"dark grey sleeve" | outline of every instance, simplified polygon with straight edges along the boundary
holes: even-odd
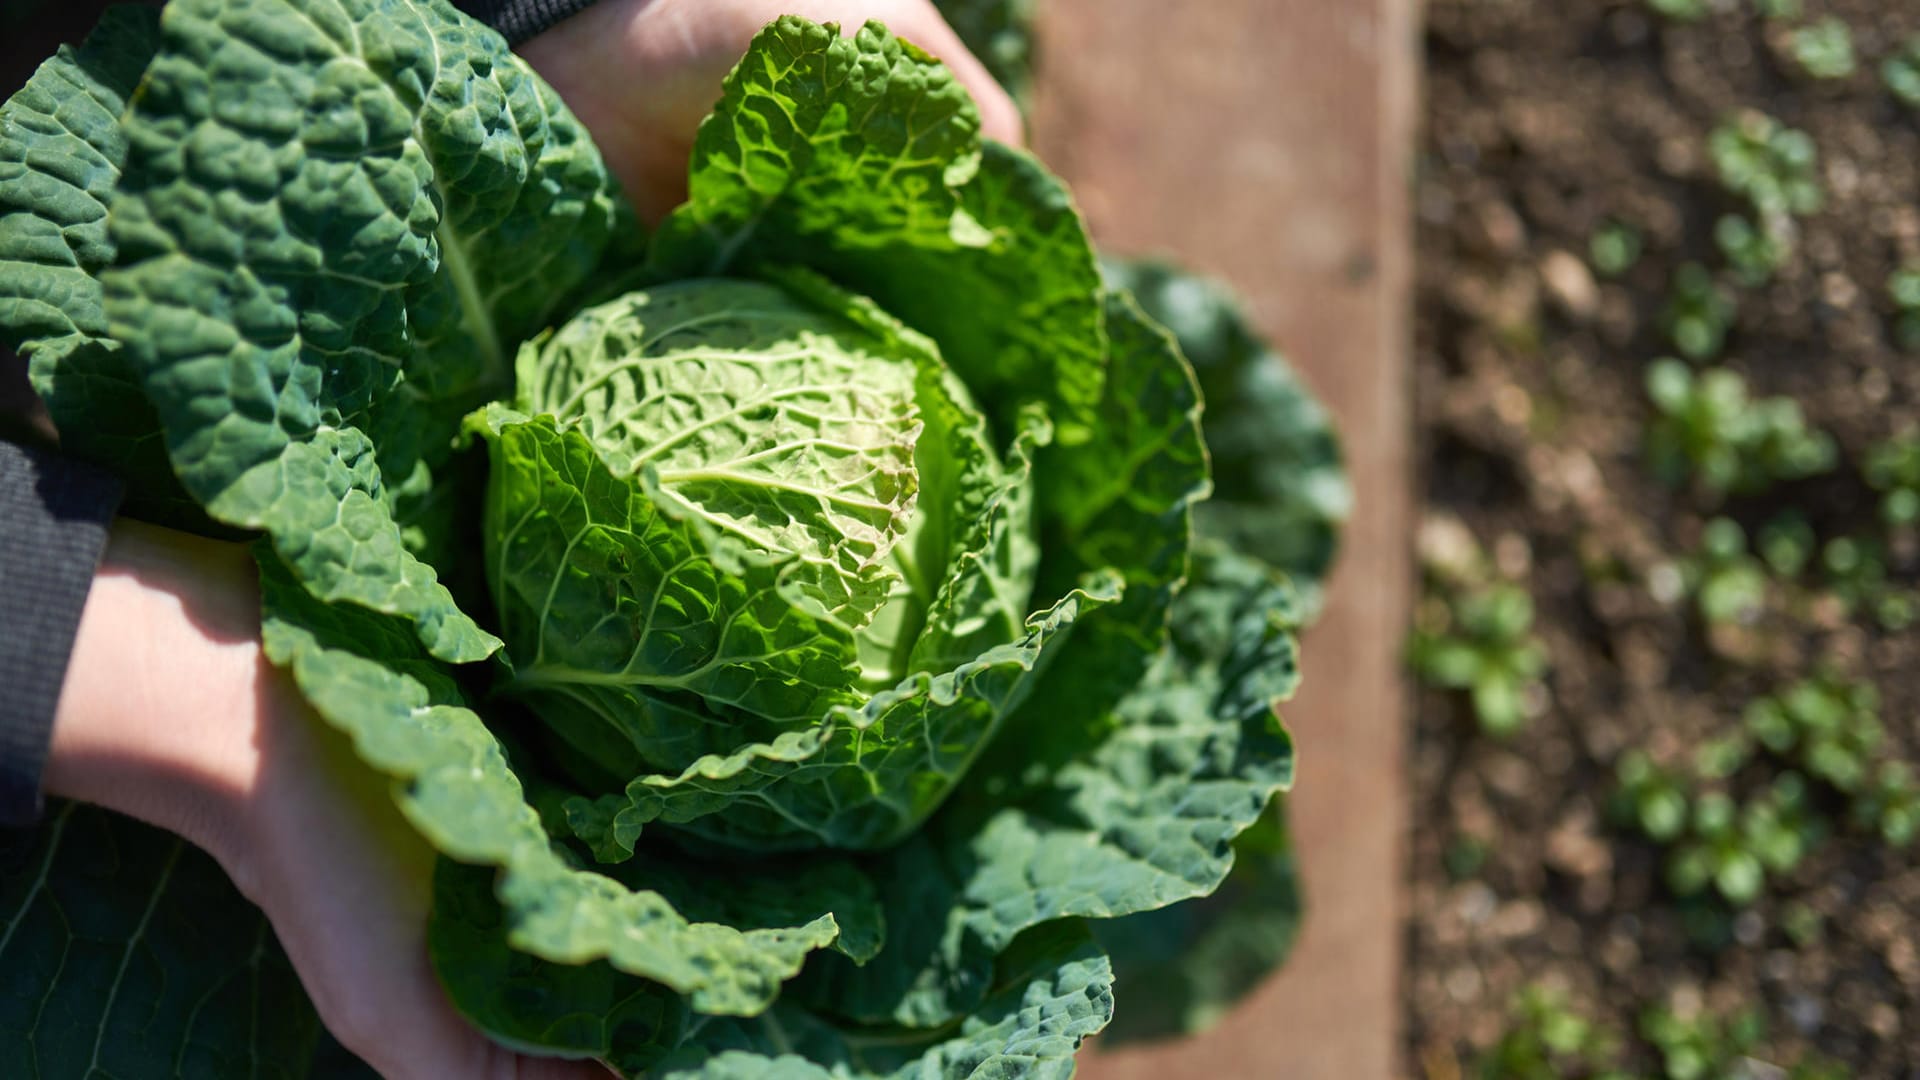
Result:
[[[517,45],[572,15],[592,5],[596,0],[453,0],[455,7],[495,28],[512,44]]]
[[[108,526],[121,497],[121,482],[103,469],[0,439],[0,828],[30,825],[38,818],[41,807],[41,780],[55,712],[80,616],[107,538]]]

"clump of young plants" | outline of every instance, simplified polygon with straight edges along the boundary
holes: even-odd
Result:
[[[1699,748],[1690,772],[1658,765],[1643,751],[1629,751],[1616,762],[1615,820],[1632,827],[1664,850],[1664,875],[1670,889],[1683,899],[1713,895],[1736,907],[1748,906],[1761,896],[1769,878],[1790,874],[1824,837],[1828,827],[1814,809],[1806,783],[1797,773],[1785,772],[1742,803],[1720,786],[1750,760],[1750,745],[1739,733],[1730,733]]]
[[[1883,82],[1891,94],[1909,108],[1920,109],[1920,33],[1906,39],[1882,64],[1881,73]]]
[[[1725,1018],[1702,1009],[1687,1016],[1665,1005],[1646,1010],[1639,1022],[1640,1034],[1658,1053],[1665,1080],[1726,1080],[1741,1074],[1740,1060],[1755,1050],[1765,1036],[1765,1022],[1759,1011],[1746,1007]]]
[[[1771,572],[1780,579],[1789,580],[1799,577],[1811,563],[1818,547],[1818,537],[1804,516],[1796,511],[1789,510],[1778,514],[1761,527],[1757,539],[1756,550]]]
[[[1736,521],[1722,517],[1713,519],[1703,528],[1698,551],[1682,562],[1683,579],[1694,597],[1700,617],[1708,626],[1750,622],[1765,603],[1768,580],[1765,566],[1749,552],[1746,534]]]
[[[1817,169],[1817,150],[1812,137],[1759,112],[1748,109],[1728,119],[1710,133],[1708,143],[1709,153],[1722,184],[1732,193],[1746,198],[1761,218],[1777,215],[1803,215],[1819,210],[1823,200]]]
[[[1798,681],[1780,693],[1753,700],[1744,712],[1745,729],[1767,750],[1805,770],[1807,774],[1848,795],[1859,792],[1867,781],[1885,732],[1879,714],[1879,692],[1868,682],[1843,679],[1831,673],[1821,673]]]
[[[1920,785],[1911,766],[1901,761],[1882,762],[1869,782],[1856,793],[1851,804],[1851,816],[1855,827],[1874,832],[1889,846],[1903,848],[1913,843],[1920,834]]]
[[[1666,864],[1667,884],[1682,897],[1702,895],[1710,887],[1723,899],[1738,908],[1755,902],[1764,890],[1769,876],[1790,874],[1824,835],[1824,826],[1810,808],[1804,779],[1787,772],[1761,793],[1741,804],[1724,791],[1705,791],[1694,800],[1685,833],[1672,844]]]
[[[1888,278],[1887,289],[1896,310],[1893,325],[1893,339],[1902,348],[1909,351],[1920,351],[1920,267],[1905,267],[1892,273]]]
[[[1681,355],[1692,361],[1708,361],[1719,355],[1737,312],[1737,303],[1734,297],[1717,282],[1706,267],[1697,263],[1687,263],[1678,268],[1671,282],[1668,302],[1661,316],[1661,324],[1675,348]]]
[[[1815,79],[1826,80],[1846,78],[1854,73],[1857,67],[1851,28],[1839,17],[1828,16],[1798,29],[1792,33],[1790,48],[1795,61],[1806,74]]]
[[[1884,630],[1902,630],[1920,616],[1913,591],[1890,583],[1883,548],[1878,541],[1844,536],[1833,538],[1823,545],[1803,515],[1789,510],[1770,520],[1759,532],[1758,553],[1776,578],[1791,582],[1816,565],[1820,572],[1819,587],[1838,602],[1847,616],[1863,610],[1871,614]],[[1885,491],[1880,512],[1891,528],[1904,528],[1912,523],[1913,496],[1906,485],[1913,482],[1905,471],[1914,466],[1901,458],[1910,451],[1889,443],[1869,455],[1866,471],[1871,482]]]
[[[1792,248],[1787,219],[1777,216],[1765,219],[1760,226],[1740,214],[1727,214],[1717,220],[1714,232],[1715,241],[1740,282],[1749,287],[1758,287],[1767,283],[1791,255]]]
[[[1232,430],[1234,462],[1276,457],[1258,438],[1309,413],[1226,416],[1278,396],[1222,395],[1202,419],[1201,381],[1168,332],[1106,280],[1067,190],[1035,157],[981,137],[981,114],[951,71],[877,22],[846,30],[787,15],[756,34],[690,149],[686,201],[646,233],[589,131],[500,36],[445,3],[177,0],[112,9],[86,46],[60,51],[0,113],[0,344],[20,348],[67,451],[124,478],[129,516],[253,543],[264,653],[342,754],[324,765],[378,796],[434,863],[426,956],[457,1013],[516,1051],[605,1062],[625,1077],[1067,1076],[1082,1042],[1165,979],[1115,977],[1128,942],[1169,940],[1155,914],[1271,870],[1251,911],[1288,916],[1285,836],[1270,811],[1294,776],[1293,745],[1277,711],[1297,682],[1298,599],[1281,567],[1232,541],[1252,526],[1195,520],[1216,479],[1206,437]],[[0,924],[54,927],[62,908],[89,916],[0,961],[0,1073],[36,1072],[15,1050],[126,1017],[95,1073],[307,1076],[317,1022],[263,918],[213,866],[181,878],[160,845],[117,844],[118,818],[66,803],[35,833],[0,835]],[[56,958],[77,933],[90,956],[162,957],[165,979]],[[1241,387],[1269,351],[1247,342],[1219,358],[1218,385]],[[1270,933],[1262,949],[1233,948],[1236,982],[1285,951]]]
[[[1890,583],[1883,544],[1875,540],[1837,536],[1822,547],[1820,561],[1825,589],[1840,603],[1848,615],[1865,610],[1885,630],[1898,631],[1912,624],[1917,616],[1915,597],[1911,591]]]
[[[1639,1033],[1658,1054],[1662,1080],[1756,1080],[1760,1077],[1777,1076],[1789,1080],[1849,1080],[1850,1072],[1816,1055],[1806,1056],[1788,1066],[1756,1060],[1767,1034],[1766,1023],[1762,1011],[1750,1006],[1736,1008],[1727,1013],[1715,1013],[1703,1009],[1685,1013],[1663,1005],[1645,1011],[1640,1018]]]
[[[1903,528],[1920,524],[1920,429],[1906,429],[1870,448],[1863,463],[1863,474],[1869,485],[1881,494],[1879,513],[1881,520],[1890,527]]]
[[[1508,1025],[1498,1042],[1481,1056],[1478,1069],[1479,1080],[1626,1080],[1614,1065],[1621,1048],[1619,1037],[1576,1011],[1566,993],[1558,988],[1535,984],[1522,989],[1511,1005]]]
[[[1545,689],[1540,679],[1546,668],[1546,650],[1532,635],[1534,611],[1531,597],[1521,585],[1507,582],[1490,582],[1441,593],[1431,615],[1417,625],[1410,649],[1411,663],[1416,674],[1431,685],[1466,692],[1481,731],[1496,738],[1507,738],[1520,731],[1529,716],[1530,702]]]
[[[1656,413],[1648,429],[1648,458],[1656,476],[1672,486],[1690,485],[1708,498],[1762,491],[1776,481],[1799,479],[1826,472],[1835,466],[1838,451],[1829,435],[1808,427],[1798,402],[1789,397],[1750,399],[1744,379],[1734,372],[1717,368],[1697,373],[1678,361],[1662,358],[1649,366],[1645,383]]]
[[[1595,229],[1589,241],[1589,262],[1597,273],[1605,277],[1619,277],[1637,263],[1643,251],[1644,240],[1639,230],[1630,224],[1616,220],[1608,220]]]
[[[1634,828],[1656,843],[1669,844],[1680,838],[1687,828],[1692,800],[1688,777],[1681,772],[1658,765],[1643,751],[1634,750],[1623,754],[1615,765],[1617,787],[1614,802],[1614,815],[1617,820]]]

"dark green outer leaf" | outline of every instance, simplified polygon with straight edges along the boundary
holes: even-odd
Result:
[[[1320,610],[1323,580],[1331,564],[1353,498],[1332,420],[1290,364],[1254,331],[1238,300],[1220,284],[1160,262],[1107,260],[1105,270],[1116,286],[1130,291],[1147,315],[1169,329],[1196,370],[1206,405],[1202,423],[1213,466],[1214,495],[1196,508],[1196,525],[1202,535],[1217,538],[1282,570],[1294,581],[1309,620]]]
[[[109,337],[103,291],[97,277],[114,256],[107,228],[107,206],[125,158],[126,144],[117,120],[159,44],[158,12],[150,8],[110,8],[81,48],[61,48],[0,111],[0,343],[18,349],[29,361],[32,380],[60,434],[64,451],[111,469],[128,482],[123,513],[198,532],[219,531],[179,484],[166,457],[160,424],[122,348]]]
[[[254,548],[262,566],[263,630],[268,658],[287,669],[320,718],[349,735],[363,761],[393,778],[396,803],[414,826],[445,855],[460,862],[499,869],[494,893],[505,913],[510,947],[557,963],[578,965],[604,959],[623,972],[649,978],[688,996],[694,1008],[706,1013],[751,1015],[765,1009],[810,952],[833,945],[846,921],[856,955],[867,954],[881,918],[872,897],[853,888],[858,879],[793,877],[785,894],[741,888],[725,873],[688,874],[674,897],[576,868],[565,852],[553,846],[496,739],[466,703],[447,671],[414,641],[405,621],[356,606],[318,602],[262,544]],[[701,902],[731,924],[690,920],[676,905]],[[474,976],[443,968],[441,978],[456,990]],[[736,900],[704,899],[702,890],[743,893]]]
[[[436,967],[461,1013],[496,1040],[531,1053],[597,1059],[630,1074],[638,1074],[679,1043],[690,1016],[686,1000],[661,985],[620,972],[603,960],[580,965],[556,965],[508,947],[509,928],[493,892],[492,871],[443,860],[436,871],[429,948]]]
[[[239,895],[214,860],[174,835],[98,809],[65,803],[49,806],[47,822],[37,831],[0,833],[0,1076],[142,1079],[176,1077],[228,1080],[305,1077],[318,1029],[317,1019],[263,915]]]
[[[1234,839],[1230,873],[1201,899],[1098,924],[1098,937],[1114,951],[1116,970],[1133,976],[1134,991],[1119,1038],[1142,1038],[1205,1028],[1283,961],[1290,948],[1300,913],[1297,880],[1282,816],[1284,797],[1275,793],[1272,806]],[[1290,629],[1299,624],[1298,607],[1290,586],[1259,561],[1234,552],[1218,542],[1202,542],[1195,551],[1192,580],[1172,610],[1169,645],[1140,689],[1120,705],[1120,714],[1175,709],[1192,694],[1213,694],[1213,711],[1249,722],[1278,722],[1274,709],[1294,692],[1299,676]],[[1275,791],[1291,786],[1291,757],[1287,754],[1285,777]]]
[[[407,550],[394,515],[397,503],[421,496],[418,472],[445,457],[464,409],[505,387],[512,348],[544,325],[548,311],[592,271],[621,217],[611,181],[583,130],[497,35],[440,4],[418,0],[174,0],[163,15],[163,43],[122,126],[128,141],[127,167],[111,208],[117,263],[104,277],[112,336],[125,344],[164,425],[174,466],[188,490],[218,521],[271,533],[277,552],[315,594],[410,618],[433,653],[454,662],[481,659],[499,644],[460,612],[431,569]]]
[[[429,940],[435,964],[457,1006],[479,1027],[507,1043],[535,1052],[601,1059],[628,1072],[640,1071],[680,1044],[689,1022],[706,1023],[710,1018],[693,1018],[689,1000],[656,983],[626,974],[606,963],[558,964],[517,951],[510,944],[512,928],[493,892],[491,871],[443,861],[435,877],[435,915]],[[773,929],[805,919],[824,904],[844,910],[874,903],[874,890],[849,859],[814,855],[795,861],[764,859],[748,864],[733,858],[706,864],[675,850],[655,846],[631,866],[617,871],[632,887],[658,890],[688,918],[744,929]],[[875,911],[865,919],[851,919],[833,946],[859,964],[872,958],[882,941],[881,923]]]
[[[1201,399],[1193,373],[1166,332],[1146,318],[1124,295],[1106,297],[1111,360],[1094,438],[1078,445],[1054,447],[1039,463],[1042,562],[1037,593],[1047,595],[1100,568],[1116,568],[1126,579],[1124,600],[1092,621],[1069,643],[1057,677],[1042,681],[1026,709],[1034,715],[1072,717],[1096,724],[1133,687],[1164,640],[1168,608],[1186,579],[1194,504],[1210,491],[1207,452],[1200,433]],[[1048,744],[1058,761],[1023,748],[1025,771],[1036,776],[1091,744],[1091,737],[1075,745],[1070,738]]]
[[[1104,458],[1132,483],[1101,483],[1087,489],[1078,546],[1049,547],[1119,561],[1135,577],[1121,603],[1083,619],[1030,698],[940,816],[873,866],[888,911],[916,911],[920,918],[890,920],[888,945],[863,969],[825,957],[803,975],[799,1000],[860,1022],[932,1027],[965,1014],[980,1002],[996,954],[1025,929],[1069,916],[1112,918],[1212,893],[1231,868],[1230,844],[1292,780],[1292,748],[1272,709],[1297,681],[1292,596],[1257,564],[1209,555],[1202,569],[1222,584],[1189,587],[1173,610],[1174,644],[1166,647],[1169,599],[1186,574],[1185,506],[1204,478],[1191,378],[1164,337],[1119,303],[1111,312],[1116,350],[1109,390],[1118,411],[1101,429],[1117,441]],[[1146,676],[1130,694],[1111,683],[1131,668]],[[1162,549],[1142,551],[1140,536],[1164,537]],[[1108,547],[1122,535],[1134,539],[1130,550]],[[1159,598],[1129,608],[1140,592]],[[1124,499],[1101,500],[1101,491],[1123,492]]]
[[[1067,919],[1024,934],[1002,954],[990,988],[976,1010],[949,1027],[935,1031],[845,1028],[802,1010],[782,1005],[753,1021],[717,1020],[693,1030],[688,1046],[661,1064],[653,1075],[658,1080],[842,1080],[968,1077],[984,1080],[1066,1080],[1074,1071],[1073,1055],[1083,1040],[1103,1028],[1114,1013],[1110,964],[1080,921]]]
[[[1126,1006],[1105,1036],[1106,1042],[1161,1038],[1207,1030],[1284,962],[1294,942],[1301,920],[1301,896],[1297,866],[1283,819],[1284,795],[1266,815],[1235,842],[1235,863],[1227,879],[1213,895],[1156,911],[1096,924],[1096,936],[1112,955],[1117,980],[1126,987]]]
[[[1105,313],[1098,268],[1081,216],[1064,184],[1028,153],[989,141],[982,144],[979,171],[959,189],[961,212],[954,221],[966,243],[943,250],[898,245],[878,250],[821,248],[816,238],[801,238],[785,257],[808,262],[846,286],[873,297],[889,311],[939,343],[943,356],[985,406],[1003,439],[1019,428],[1020,409],[1035,401],[1046,405],[1060,444],[1072,445],[1097,437],[1106,371]]]

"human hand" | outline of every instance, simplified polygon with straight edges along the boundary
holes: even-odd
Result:
[[[49,793],[102,805],[178,832],[214,856],[244,894],[264,910],[322,1018],[337,1039],[390,1079],[577,1080],[608,1075],[596,1064],[524,1057],[494,1044],[458,1016],[441,989],[428,961],[425,939],[434,853],[401,817],[382,779],[357,760],[344,738],[312,714],[290,681],[262,655],[256,569],[246,549],[132,522],[120,522],[89,594],[69,664],[44,779]]]
[[[964,46],[929,0],[603,0],[522,45],[519,51],[585,124],[647,224],[654,224],[685,197],[687,164],[699,122],[719,98],[721,83],[757,31],[781,14],[797,14],[819,22],[838,22],[848,33],[872,18],[942,60],[976,99],[985,136],[1016,145],[1022,141],[1021,118],[1012,101]]]

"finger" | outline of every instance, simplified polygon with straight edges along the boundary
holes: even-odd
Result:
[[[492,1042],[459,1015],[446,997],[422,952],[416,952],[414,961],[379,972],[363,992],[346,1001],[314,995],[322,1017],[341,1044],[372,1066],[385,1080],[440,1080],[452,1076],[470,1080],[605,1080],[614,1073],[597,1062],[526,1056]]]

